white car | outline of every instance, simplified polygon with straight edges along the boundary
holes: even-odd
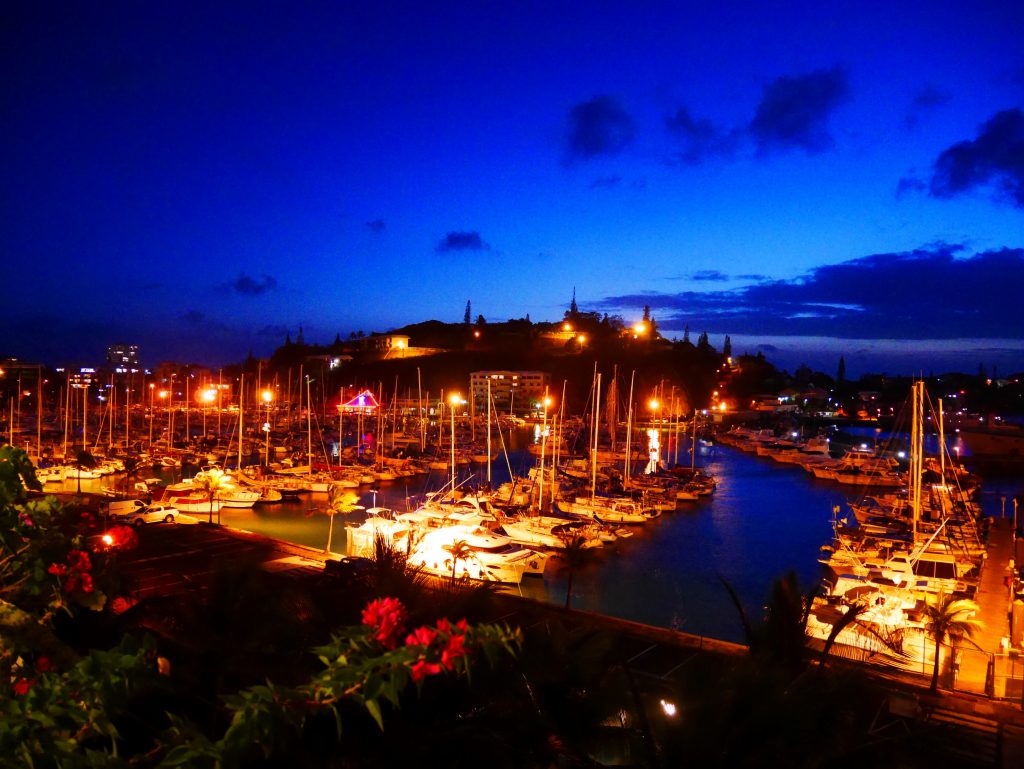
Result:
[[[119,519],[134,526],[140,526],[146,523],[154,523],[161,522],[172,523],[176,521],[179,511],[174,507],[166,505],[152,505],[143,509],[123,515],[118,516]]]

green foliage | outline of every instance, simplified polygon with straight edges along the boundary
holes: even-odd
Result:
[[[36,477],[35,470],[25,450],[6,445],[0,448],[0,504],[5,506],[24,500],[26,495],[26,489],[41,491],[42,486]]]
[[[66,669],[51,669],[46,657],[37,657],[33,663],[21,658],[10,676],[0,683],[0,753],[11,766],[54,767],[69,768],[126,765],[118,757],[118,745],[122,738],[117,723],[129,709],[133,699],[140,691],[155,686],[157,681],[152,651],[126,638],[119,646],[108,651],[94,651]]]

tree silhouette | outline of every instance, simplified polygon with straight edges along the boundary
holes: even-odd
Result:
[[[940,591],[933,602],[929,600],[924,610],[926,620],[925,628],[935,643],[933,671],[930,688],[933,693],[937,690],[940,661],[941,644],[948,638],[959,638],[965,635],[969,637],[977,630],[981,629],[985,624],[973,617],[979,610],[978,604],[968,599],[957,599]]]
[[[572,587],[576,571],[586,565],[592,560],[594,555],[591,548],[587,547],[587,538],[581,534],[575,532],[562,537],[565,544],[564,550],[559,551],[568,573],[567,578],[566,598],[564,608],[568,611],[571,607]]]
[[[451,585],[454,586],[456,578],[456,569],[458,562],[468,560],[472,551],[466,540],[458,539],[448,545],[444,545],[444,549],[450,553],[452,557],[451,561],[452,565],[451,580]]]
[[[332,483],[328,488],[328,493],[326,509],[330,516],[328,537],[325,552],[330,552],[333,530],[334,514],[347,514],[362,508],[358,503],[358,494],[346,489],[337,484]]]

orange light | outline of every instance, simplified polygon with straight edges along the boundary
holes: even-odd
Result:
[[[562,329],[563,331],[568,332],[572,331],[572,327],[571,324],[567,322],[563,324]]]
[[[653,411],[657,411],[659,409],[660,405],[659,401],[653,397],[648,403],[649,408]]]
[[[642,334],[646,333],[647,329],[646,323],[641,322],[637,322],[639,323],[634,324],[633,329],[637,334]]]
[[[480,337],[480,333],[479,330],[475,330],[474,332],[474,336],[475,338],[479,338]]]
[[[261,396],[264,402],[269,404],[272,401],[273,395],[272,391],[268,390],[263,390]]]
[[[461,395],[457,393],[450,394],[448,399],[450,404],[454,407],[460,404],[462,400]]]
[[[577,336],[577,338],[580,344],[585,344],[586,340],[586,336],[582,334],[581,334]]]

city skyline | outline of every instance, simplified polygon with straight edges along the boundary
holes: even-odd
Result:
[[[215,365],[268,354],[302,326],[307,341],[324,344],[355,331],[378,332],[429,319],[458,323],[469,300],[474,319],[559,321],[574,292],[581,309],[636,319],[648,305],[668,338],[707,331],[716,347],[727,333],[737,353],[762,351],[783,369],[805,364],[832,374],[841,354],[851,374],[1024,369],[1024,319],[1016,308],[1024,283],[1024,14],[1013,3],[866,4],[847,9],[792,2],[775,7],[659,4],[596,10],[585,4],[411,5],[152,7],[129,3],[12,8],[6,14],[3,55],[9,78],[0,119],[5,167],[0,231],[10,264],[3,354],[55,363],[101,358],[109,343],[138,343],[142,356]]]

